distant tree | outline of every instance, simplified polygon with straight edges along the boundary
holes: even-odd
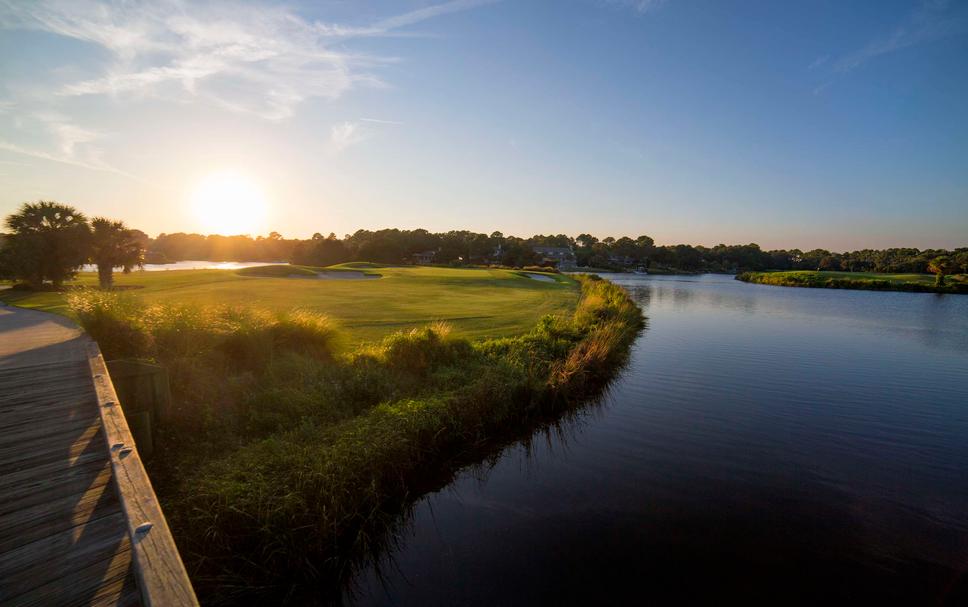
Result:
[[[954,265],[949,256],[945,255],[932,258],[928,265],[928,270],[936,274],[936,286],[943,287],[945,284],[945,275],[952,272]]]
[[[137,267],[143,266],[145,249],[138,237],[135,230],[128,229],[123,222],[110,220],[102,217],[96,217],[91,222],[91,260],[97,267],[99,281],[101,289],[107,289],[113,286],[113,272],[115,268],[121,268],[125,274]]]
[[[50,280],[56,288],[60,288],[65,280],[73,277],[79,267],[84,264],[88,256],[90,237],[88,224],[84,215],[71,206],[49,201],[40,201],[36,203],[24,203],[19,210],[6,218],[6,225],[12,232],[6,240],[3,258],[7,273],[16,279],[25,280],[35,288],[41,287],[45,280]]]
[[[314,238],[310,241],[299,245],[294,249],[291,262],[295,264],[304,265],[327,266],[345,262],[349,260],[351,256],[344,243],[336,238],[335,234],[331,233],[328,237]]]
[[[834,255],[827,255],[820,259],[817,269],[823,271],[838,271],[842,269],[842,267],[838,256]]]
[[[962,273],[968,273],[968,249],[956,249],[955,255],[950,256],[955,266],[955,271]]]
[[[585,233],[578,235],[575,240],[578,245],[582,248],[590,248],[599,241],[595,236]]]

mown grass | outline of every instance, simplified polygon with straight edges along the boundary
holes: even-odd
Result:
[[[206,601],[228,603],[266,598],[275,602],[297,601],[322,587],[336,591],[356,563],[379,553],[398,514],[422,485],[486,450],[497,438],[559,413],[597,394],[621,367],[644,321],[640,310],[620,287],[594,277],[579,277],[580,297],[571,314],[546,315],[522,335],[473,341],[455,334],[445,322],[386,335],[382,340],[349,350],[339,347],[340,334],[325,317],[309,311],[288,312],[148,302],[133,294],[84,291],[69,295],[72,312],[99,343],[109,359],[120,356],[152,359],[170,368],[175,409],[172,420],[160,428],[150,472],[196,587]]]
[[[571,314],[577,299],[578,285],[570,278],[554,274],[557,283],[540,282],[503,269],[471,269],[420,267],[393,267],[357,262],[324,269],[361,271],[381,275],[379,280],[315,280],[307,276],[321,269],[296,266],[274,266],[242,270],[197,270],[138,272],[116,275],[116,288],[133,290],[146,303],[173,304],[251,306],[277,311],[291,310],[295,307],[325,315],[341,328],[349,343],[377,341],[389,333],[440,320],[450,324],[455,334],[472,338],[498,337],[526,332],[545,314]],[[11,304],[64,314],[68,313],[65,294],[50,292],[3,291],[0,298]],[[71,287],[96,287],[97,281],[95,273],[80,274]],[[260,272],[279,273],[274,277],[245,275]],[[288,278],[289,273],[300,274],[303,278]]]
[[[954,293],[968,293],[968,283],[963,275],[948,276],[944,287],[937,287],[935,274],[884,274],[860,272],[804,271],[782,271],[780,272],[747,272],[736,276],[738,280],[759,284],[800,287],[923,292]]]

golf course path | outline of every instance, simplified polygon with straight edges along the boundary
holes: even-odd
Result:
[[[0,605],[196,605],[193,592],[130,435],[97,345],[69,320],[55,315],[0,305]]]

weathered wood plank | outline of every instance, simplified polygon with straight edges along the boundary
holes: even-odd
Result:
[[[90,489],[111,483],[111,462],[104,458],[82,461],[76,465],[65,469],[56,469],[52,472],[45,474],[46,467],[35,468],[39,471],[18,483],[14,482],[0,484],[0,516],[66,496],[79,495]]]
[[[103,428],[100,423],[93,423],[81,433],[74,432],[54,434],[48,437],[44,442],[0,447],[0,474],[8,474],[16,471],[59,460],[73,461],[84,454],[102,449],[104,442],[104,435]],[[60,446],[53,441],[61,441]]]
[[[196,597],[147,474],[144,469],[108,373],[106,365],[96,344],[92,342],[89,348],[88,357],[117,487],[132,539],[136,574],[144,604],[151,606],[197,605]]]
[[[43,488],[54,488],[61,484],[69,484],[87,483],[106,466],[110,470],[110,463],[101,452],[84,453],[73,461],[63,459],[24,468],[15,472],[0,475],[0,511],[4,511],[6,505]],[[81,485],[80,489],[65,489],[64,493],[73,492],[83,489],[86,485]]]
[[[110,468],[108,465],[107,473],[96,479],[92,485],[82,492],[65,496],[51,495],[49,499],[28,507],[22,507],[5,514],[0,514],[0,552],[6,552],[45,537],[83,524],[97,517],[121,510],[116,493],[110,485]]]
[[[132,567],[133,563],[129,540],[125,536],[113,552],[103,559],[84,566],[60,572],[60,575],[41,584],[32,584],[32,580],[25,580],[21,586],[11,589],[18,593],[3,603],[4,605],[19,606],[70,605],[82,605],[97,604],[116,605],[126,583],[134,587]],[[135,587],[135,599],[141,599]]]
[[[21,446],[35,443],[39,441],[48,442],[47,439],[59,436],[80,436],[93,425],[99,425],[101,420],[90,412],[75,411],[73,416],[68,411],[61,415],[57,415],[54,420],[46,419],[37,415],[31,415],[11,416],[11,419],[5,419],[6,423],[0,432],[0,449],[15,445]]]
[[[68,572],[92,567],[96,569],[99,563],[106,567],[117,551],[122,548],[129,539],[124,527],[124,514],[117,510],[112,514],[91,520],[84,524],[49,536],[0,554],[0,571],[5,572],[5,579],[0,591],[0,604],[5,604],[17,596],[32,589],[58,580]]]

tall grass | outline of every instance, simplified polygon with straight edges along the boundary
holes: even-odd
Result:
[[[572,318],[546,316],[528,333],[518,337],[473,342],[453,336],[446,325],[438,324],[392,335],[378,344],[347,352],[337,347],[336,333],[326,319],[300,312],[279,315],[247,310],[144,306],[118,295],[84,294],[71,299],[71,309],[109,355],[140,356],[168,364],[183,412],[164,432],[164,457],[155,457],[151,471],[179,545],[202,597],[229,601],[266,592],[279,601],[284,591],[342,579],[354,560],[374,554],[385,541],[387,527],[418,485],[479,451],[502,434],[568,408],[601,390],[621,366],[643,323],[641,312],[620,287],[594,277],[580,277],[581,299]]]

